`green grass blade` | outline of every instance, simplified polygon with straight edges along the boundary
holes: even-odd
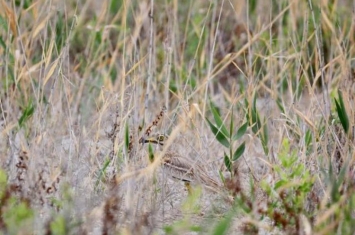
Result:
[[[312,145],[312,140],[313,138],[311,130],[308,129],[306,132],[304,139],[307,153],[308,154],[310,153]]]
[[[276,103],[281,112],[281,113],[285,113],[285,110],[283,104],[282,105],[282,101],[279,96],[276,101]]]
[[[345,107],[341,91],[338,91],[338,100],[339,98],[338,102],[337,99],[334,99],[335,101],[337,113],[341,123],[346,133],[348,133],[349,129],[349,120]]]
[[[4,49],[5,51],[6,49],[6,45],[1,35],[0,37],[0,44]]]
[[[25,109],[19,120],[18,119],[18,123],[20,127],[20,128],[24,126],[25,122],[33,115],[35,107],[34,106],[32,102],[30,102]]]
[[[220,178],[223,183],[224,184],[225,184],[225,180],[226,181],[222,171],[220,170],[218,171],[219,175]]]
[[[264,152],[267,156],[269,152],[268,145],[268,139],[269,141],[268,136],[269,136],[268,134],[267,121],[265,118],[264,120],[263,133],[261,137],[263,147],[264,151]]]
[[[214,117],[216,124],[216,125],[221,131],[225,136],[229,137],[230,135],[230,134],[227,129],[223,122],[222,118],[221,118],[219,113],[218,112],[216,106],[212,103],[214,102],[210,101],[210,105],[212,113]]]
[[[129,128],[127,123],[126,122],[125,129],[125,135],[124,139],[125,147],[128,153],[130,141],[129,140]]]
[[[231,138],[233,131],[234,127],[234,123],[233,118],[234,120],[233,115],[233,105],[232,107],[230,121],[230,127],[229,134],[231,134],[227,137]]]
[[[226,136],[213,124],[206,118],[207,121],[213,134],[214,134],[217,140],[223,145],[228,148],[229,148],[230,144],[227,138],[227,136]]]
[[[252,130],[255,135],[260,129],[261,125],[261,123],[260,118],[258,113],[256,109],[255,111],[254,108],[251,112],[252,126]]]
[[[244,135],[246,131],[248,126],[248,122],[245,122],[238,130],[236,134],[234,135],[232,139],[235,140],[239,139]]]
[[[245,150],[245,142],[243,142],[237,149],[234,153],[233,155],[233,159],[231,160],[235,161],[239,159],[241,157]]]
[[[152,145],[149,143],[148,146],[148,150],[149,160],[151,163],[154,162],[154,157],[155,159],[154,154],[154,153]]]
[[[256,107],[256,97],[257,99],[256,93],[254,96],[252,105],[251,110],[251,118],[252,130],[255,135],[258,131],[259,131],[261,127],[261,123],[260,119],[259,114]]]
[[[7,32],[8,30],[8,25],[7,20],[5,20],[1,15],[0,17],[0,28],[4,30],[4,32]],[[4,48],[5,50],[5,47]]]
[[[99,170],[99,174],[95,183],[95,191],[96,191],[99,184],[102,180],[102,179],[105,174],[106,170],[110,163],[111,162],[110,159],[109,159],[105,160],[105,161],[102,168]]]
[[[3,196],[5,192],[7,185],[8,180],[7,177],[6,173],[1,169],[0,170],[0,198],[3,198]]]
[[[231,173],[232,169],[232,163],[229,157],[225,152],[224,154],[224,161],[225,165],[229,172],[230,171]]]

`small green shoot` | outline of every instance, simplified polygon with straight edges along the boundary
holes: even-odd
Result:
[[[307,154],[310,153],[312,145],[312,134],[311,130],[308,129],[306,132],[304,139],[306,148]]]
[[[16,234],[26,227],[30,226],[31,223],[32,225],[32,220],[34,216],[34,211],[29,207],[28,203],[21,201],[19,202],[15,197],[11,197],[9,201],[7,201],[8,204],[6,208],[6,210],[4,206],[5,211],[3,212],[3,216],[6,226],[8,230],[9,234]]]
[[[224,154],[224,161],[225,165],[228,170],[228,171],[232,172],[232,162],[229,156],[225,153]]]
[[[340,90],[338,92],[338,100],[335,98],[334,98],[336,106],[337,113],[344,130],[348,135],[349,129],[349,120],[344,103],[342,94]]]
[[[153,163],[155,159],[153,147],[152,146],[150,142],[148,145],[148,148],[149,160],[152,164]]]
[[[228,231],[231,225],[233,217],[233,215],[231,212],[224,217],[226,218],[221,219],[217,224],[212,233],[214,235],[219,235],[228,234]]]
[[[58,216],[54,219],[55,220],[51,222],[50,227],[52,233],[58,235],[63,235],[67,234],[68,230],[67,232],[66,224],[67,222],[63,216]]]
[[[104,161],[103,167],[99,170],[99,174],[97,179],[95,183],[95,191],[96,191],[98,186],[102,180],[102,179],[105,175],[106,170],[109,165],[111,161],[110,159],[106,159],[105,163]]]
[[[256,93],[253,98],[253,103],[250,110],[247,113],[247,118],[249,125],[250,125],[253,132],[255,134],[259,137],[260,140],[265,154],[268,155],[269,151],[268,144],[268,137],[267,120],[265,117],[262,125],[259,113],[256,107]],[[245,98],[245,103],[246,107],[249,107],[249,102]]]
[[[35,108],[35,107],[32,102],[29,102],[27,106],[25,108],[21,116],[18,121],[19,127],[22,128],[27,121],[31,118],[34,112]]]

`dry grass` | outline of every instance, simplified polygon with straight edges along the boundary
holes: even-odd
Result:
[[[355,7],[351,1],[327,1],[309,0],[275,1],[237,0],[210,2],[206,1],[52,1],[34,0],[10,1],[0,0],[0,23],[0,158],[3,171],[0,175],[0,230],[6,234],[206,234],[265,233],[304,234],[321,234],[346,233],[353,230],[354,192],[354,96],[355,82],[354,51]],[[182,183],[167,178],[158,160],[150,164],[148,149],[140,144],[140,138],[155,132],[169,134],[167,146],[182,155],[201,163],[211,177],[224,182],[224,186],[235,199],[235,205],[228,204],[220,196],[196,187],[192,195],[187,195]],[[245,122],[249,128],[228,145],[212,133],[208,121],[215,119],[214,106],[226,129],[217,124],[221,131],[228,131],[232,119],[235,133]],[[233,162],[233,152],[245,142],[242,156]],[[344,128],[341,109],[347,114],[349,129]],[[336,108],[335,100],[343,102],[343,109]]]

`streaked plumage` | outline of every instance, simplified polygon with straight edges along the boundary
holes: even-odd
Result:
[[[212,179],[204,169],[198,163],[175,152],[170,150],[168,150],[164,155],[162,159],[162,164],[165,170],[171,177],[186,182],[184,183],[200,184],[206,188],[216,192],[218,192],[221,186],[216,180]],[[157,144],[164,147],[164,142],[167,138],[167,135],[156,134],[149,138],[143,140],[144,143],[150,143]]]

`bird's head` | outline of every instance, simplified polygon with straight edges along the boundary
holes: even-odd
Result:
[[[142,137],[139,142],[142,144],[146,143],[157,144],[161,146],[164,146],[165,141],[167,141],[168,137],[168,136],[164,134],[163,134],[158,133],[154,134],[146,138],[144,138]]]

